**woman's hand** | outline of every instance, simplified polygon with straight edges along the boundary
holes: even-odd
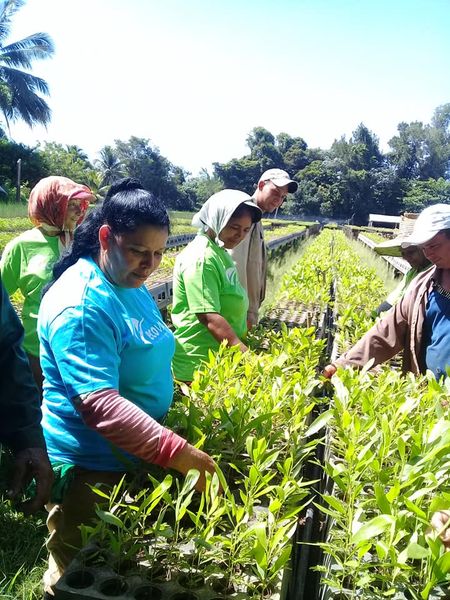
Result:
[[[196,315],[198,319],[208,330],[215,339],[220,343],[226,340],[229,346],[239,346],[240,352],[247,352],[248,348],[240,339],[226,319],[217,313],[197,313]]]
[[[322,374],[325,378],[330,379],[336,373],[337,369],[337,367],[333,364],[329,364],[323,369]]]
[[[431,519],[431,525],[434,530],[438,533],[447,551],[450,550],[450,510],[442,510],[434,513]]]
[[[216,464],[210,456],[204,452],[187,443],[169,462],[166,467],[174,469],[185,475],[191,469],[195,469],[200,472],[200,476],[195,487],[197,491],[201,492],[205,490],[206,484],[205,472],[207,471],[212,474],[214,474],[216,469]]]

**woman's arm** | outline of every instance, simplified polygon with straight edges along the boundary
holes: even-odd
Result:
[[[10,296],[18,290],[20,286],[19,282],[21,269],[20,249],[14,239],[5,246],[5,247],[0,260],[0,271],[2,282],[9,296]]]
[[[217,313],[195,313],[198,319],[208,330],[219,343],[220,343],[227,339],[229,346],[238,346],[243,353],[248,350],[247,346],[241,341],[226,319]]]
[[[147,462],[154,463],[166,468],[172,468],[184,474],[194,467],[200,472],[200,478],[196,486],[199,491],[203,490],[205,486],[205,470],[214,473],[215,463],[206,453],[192,446],[185,440],[172,431],[164,427],[134,404],[122,396],[115,389],[104,389],[87,394],[83,394],[74,398],[73,403],[87,426],[95,430],[113,444]]]

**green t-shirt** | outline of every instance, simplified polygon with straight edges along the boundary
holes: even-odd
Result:
[[[25,298],[22,311],[22,318],[25,334],[23,344],[24,349],[31,355],[39,356],[39,342],[37,334],[37,317],[41,299],[42,289],[51,279],[53,266],[59,257],[59,236],[45,236],[38,227],[24,232],[7,244],[1,257],[0,266],[2,282],[10,296],[19,289]]]
[[[235,264],[226,250],[220,247],[205,235],[199,234],[177,257],[174,270],[172,320],[175,327],[176,347],[173,363],[174,376],[183,381],[191,381],[195,370],[203,360],[207,360],[209,350],[217,350],[220,344],[199,321],[195,313],[218,313],[229,323],[238,337],[244,336],[247,329],[246,318],[248,307],[248,296],[240,283]]]

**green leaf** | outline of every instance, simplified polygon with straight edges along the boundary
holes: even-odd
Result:
[[[400,485],[398,481],[397,481],[386,494],[386,497],[389,503],[391,503],[399,496],[400,490]]]
[[[276,573],[277,572],[283,568],[286,564],[290,557],[292,548],[292,544],[289,544],[285,545],[280,555],[278,555],[276,560],[271,569],[271,571]]]
[[[378,481],[374,485],[375,496],[379,509],[385,514],[391,514],[391,505],[386,496],[384,491],[384,487]]]
[[[391,525],[395,522],[394,518],[392,516],[383,514],[375,517],[361,526],[357,532],[351,537],[351,542],[357,545],[370,539],[382,533]]]
[[[375,547],[377,554],[378,557],[382,562],[388,554],[389,550],[387,544],[380,540],[376,543]]]
[[[325,426],[333,417],[333,412],[331,409],[324,412],[316,418],[306,431],[304,435],[306,437],[312,436]]]
[[[406,549],[407,553],[407,557],[411,559],[422,559],[427,558],[430,554],[430,550],[424,547],[419,544],[413,542],[408,545]]]
[[[343,514],[345,515],[348,511],[348,506],[342,502],[337,498],[333,496],[327,495],[323,495],[322,497],[328,504],[330,506],[335,509],[338,513]]]
[[[98,508],[97,507],[96,512],[97,516],[103,521],[111,525],[113,525],[121,529],[124,529],[124,524],[121,519],[110,512],[104,511]]]
[[[408,509],[422,519],[426,521],[427,517],[426,513],[422,510],[415,504],[407,498],[403,498],[404,502]]]
[[[184,481],[182,493],[186,493],[194,488],[200,476],[200,472],[196,469],[190,469],[187,474]]]
[[[346,409],[342,414],[341,418],[342,426],[345,429],[347,429],[352,422],[352,418],[350,414]]]
[[[450,573],[450,552],[446,552],[436,561],[436,565],[443,574],[447,574]]]

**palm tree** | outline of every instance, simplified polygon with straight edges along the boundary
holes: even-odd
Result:
[[[67,152],[86,163],[89,163],[89,158],[85,151],[79,146],[71,144],[66,144],[66,148]]]
[[[0,110],[4,116],[7,128],[9,129],[9,123],[21,119],[31,127],[36,124],[41,124],[45,125],[50,121],[51,111],[47,103],[39,94],[48,95],[49,91],[47,83],[42,79],[21,69],[31,69],[34,60],[48,58],[54,54],[54,45],[49,35],[44,33],[36,33],[16,42],[7,45],[3,45],[10,32],[12,16],[24,5],[24,0],[0,0]]]
[[[105,146],[100,150],[99,155],[100,158],[94,161],[95,165],[100,171],[103,177],[102,182],[103,186],[112,184],[115,181],[125,176],[126,171],[125,167],[118,157],[116,151],[110,146]]]

